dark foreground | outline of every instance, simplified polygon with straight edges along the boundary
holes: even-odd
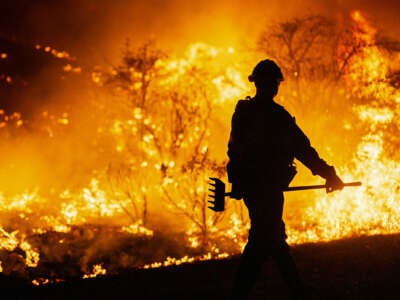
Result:
[[[82,299],[88,300],[97,299],[137,299],[141,300],[180,299],[228,299],[234,273],[238,261],[238,257],[230,259],[218,261],[209,261],[172,267],[156,269],[131,271],[117,276],[80,280],[74,280],[66,283],[36,287],[31,286],[14,278],[0,277],[0,285],[4,299],[54,299],[58,300],[69,299],[73,300]],[[293,254],[298,264],[301,273],[308,286],[309,299],[400,299],[400,235],[388,235],[384,236],[364,237],[327,243],[307,244],[293,247]],[[282,282],[280,276],[273,263],[269,262],[265,266],[263,273],[254,290],[252,299],[288,299],[286,287]]]

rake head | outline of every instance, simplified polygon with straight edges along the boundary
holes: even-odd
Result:
[[[208,201],[208,202],[212,205],[207,207],[211,209],[212,210],[218,212],[224,211],[225,203],[225,183],[219,179],[214,177],[210,177],[209,179],[211,180],[208,184],[212,187],[208,189],[210,192],[209,197],[213,199]]]

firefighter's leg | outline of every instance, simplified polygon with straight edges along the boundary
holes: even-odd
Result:
[[[271,243],[263,230],[257,230],[260,222],[252,220],[248,240],[242,255],[234,283],[232,299],[239,299],[243,300],[248,298],[252,289],[256,283],[262,269],[264,262],[270,257],[271,249]]]
[[[293,258],[290,252],[290,249],[286,242],[282,242],[282,243],[277,249],[272,252],[272,258],[275,260],[284,280],[289,288],[291,293],[292,299],[305,299],[303,283],[299,274],[297,267]]]
[[[243,199],[249,211],[249,215],[251,223],[251,227],[249,233],[248,242],[243,252],[234,283],[232,299],[247,299],[252,289],[255,284],[262,269],[263,264],[270,255],[274,244],[285,234],[283,224],[281,220],[283,205],[283,193],[279,191],[273,190],[262,184],[254,184],[246,188],[246,197]]]
[[[238,300],[244,300],[248,298],[252,289],[255,284],[262,269],[263,262],[265,261],[265,255],[260,255],[259,251],[256,249],[256,245],[250,240],[247,244],[245,248],[241,257],[234,282],[231,299]]]

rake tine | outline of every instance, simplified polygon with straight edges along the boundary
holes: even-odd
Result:
[[[217,182],[215,181],[209,181],[208,184],[212,186],[216,186],[217,184]]]
[[[219,212],[223,211],[224,209],[224,205],[225,201],[224,197],[226,196],[225,189],[225,183],[218,178],[214,177],[209,177],[210,181],[209,184],[212,188],[208,189],[210,192],[209,197],[213,199],[209,200],[208,202],[213,205],[207,207],[214,211]]]
[[[212,206],[209,206],[207,207],[216,212],[220,212],[224,210],[225,209],[217,208],[214,206],[216,205]]]

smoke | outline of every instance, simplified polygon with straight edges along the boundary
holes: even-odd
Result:
[[[320,14],[337,16],[344,15],[356,8],[367,12],[385,32],[392,33],[400,29],[392,24],[398,23],[396,13],[400,5],[398,1],[390,0],[380,1],[379,4],[372,0],[364,1],[359,0],[345,1],[340,0],[312,1],[289,0],[284,3],[280,1],[270,1],[250,0],[245,2],[236,0],[208,1],[163,0],[141,1],[121,0],[117,2],[110,0],[97,1],[89,0],[66,0],[60,1],[42,0],[38,1],[18,0],[13,2],[5,1],[0,2],[0,9],[3,13],[0,19],[0,35],[29,44],[49,45],[60,50],[65,50],[78,59],[78,64],[91,66],[95,64],[114,63],[120,59],[121,50],[127,37],[134,43],[140,43],[148,39],[153,39],[160,43],[163,49],[182,50],[190,43],[202,41],[215,45],[246,47],[252,47],[264,26],[269,23],[309,14]],[[44,64],[33,68],[29,80],[32,80],[30,94],[24,94],[17,111],[23,110],[23,117],[27,119],[27,113],[37,117],[45,110],[50,110],[59,104],[63,107],[56,111],[57,119],[66,107],[73,107],[78,110],[82,108],[80,104],[90,96],[82,92],[88,89],[76,84],[79,79],[70,86],[66,86]],[[43,177],[45,183],[47,178],[28,171],[33,168],[33,163],[20,161],[9,167],[19,171],[2,176],[8,187],[17,176],[22,184],[24,180],[20,173],[26,174],[27,178]],[[26,149],[37,149],[37,157],[42,157],[42,161],[59,161],[57,157],[49,157],[45,150],[51,146],[31,145],[32,141],[19,145],[22,152]],[[67,153],[72,147],[75,154],[81,153],[75,149],[81,149],[79,142],[72,140],[69,144],[53,153]],[[83,136],[88,137],[95,126],[88,124],[88,132],[85,136],[83,127],[76,130]],[[18,68],[25,71],[29,68],[25,63]],[[33,155],[17,155],[14,148],[15,157],[28,157]],[[69,168],[77,162],[71,161],[66,164]],[[42,174],[49,174],[47,165]],[[83,157],[86,149],[84,148],[79,160]]]
[[[377,23],[384,27],[392,34],[398,33],[398,22],[396,13],[399,9],[399,2],[395,0],[375,1],[370,0],[364,1],[358,0],[346,1],[340,0],[318,1],[307,0],[269,1],[252,0],[246,1],[191,1],[179,0],[165,1],[161,0],[143,1],[121,0],[117,1],[107,0],[98,1],[88,0],[68,0],[58,1],[44,0],[38,1],[18,0],[13,2],[2,1],[0,9],[3,13],[0,23],[0,33],[20,39],[29,40],[43,44],[50,44],[68,51],[87,61],[102,63],[106,60],[115,61],[120,53],[119,51],[125,39],[129,38],[136,42],[151,38],[157,39],[165,48],[178,49],[189,42],[202,41],[218,45],[252,44],[262,28],[266,23],[303,15],[309,13],[336,16],[345,14],[354,9],[360,9],[376,18]]]
[[[219,46],[252,47],[265,24],[309,14],[320,14],[337,16],[344,15],[355,8],[367,11],[380,27],[384,27],[391,34],[399,28],[392,25],[397,22],[398,1],[388,0],[378,2],[357,0],[347,1],[336,0],[322,1],[310,1],[290,0],[285,2],[252,0],[246,1],[190,1],[180,0],[164,1],[160,0],[144,1],[135,1],[121,0],[117,2],[110,0],[97,1],[89,0],[40,1],[18,0],[13,2],[1,1],[0,35],[30,44],[50,45],[58,50],[66,50],[78,59],[78,64],[91,66],[95,64],[114,63],[120,59],[121,50],[127,37],[134,43],[140,43],[147,39],[153,39],[160,43],[163,49],[182,50],[190,43],[202,41]],[[54,170],[56,165],[60,170],[60,174],[64,174],[63,169],[73,169],[77,162],[85,160],[86,146],[71,138],[68,143],[52,151],[49,144],[44,147],[34,139],[14,146],[15,163],[3,162],[9,166],[8,172],[1,177],[6,187],[15,186],[16,190],[23,186],[27,186],[30,178],[43,178],[43,182],[47,182],[46,174],[50,173],[48,169]],[[27,118],[29,113],[36,118],[48,109],[53,111],[59,119],[65,108],[72,107],[79,111],[82,107],[81,102],[88,99],[87,88],[77,84],[77,79],[68,87],[54,75],[58,73],[49,70],[49,66],[44,64],[33,68],[30,77],[32,90],[22,95],[17,111],[22,111],[23,117]],[[87,122],[85,129],[81,127],[72,133],[72,137],[76,136],[77,131],[86,141],[95,128]],[[35,163],[28,161],[24,162],[17,157],[36,157]],[[76,158],[66,162],[67,152],[74,152]],[[24,63],[17,67],[24,71],[28,70],[28,63]],[[35,155],[26,153],[27,149],[37,149]],[[57,155],[64,156],[63,165]],[[36,173],[29,170],[40,170],[40,176]],[[88,115],[88,112],[80,112],[80,116]],[[20,156],[15,147],[22,150]],[[60,65],[53,66],[58,72]],[[61,182],[66,178],[57,178]],[[58,103],[61,107],[58,111]]]

